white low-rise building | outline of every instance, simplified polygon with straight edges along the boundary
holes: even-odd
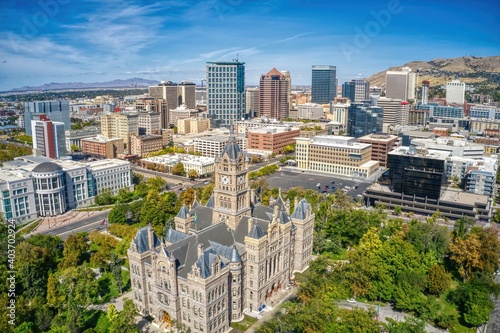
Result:
[[[212,174],[214,172],[214,168],[215,158],[211,157],[191,155],[187,154],[166,154],[142,159],[141,161],[146,165],[151,164],[156,166],[160,165],[165,166],[166,171],[170,172],[173,167],[179,163],[181,163],[184,167],[186,174],[191,170],[195,170],[199,176]]]

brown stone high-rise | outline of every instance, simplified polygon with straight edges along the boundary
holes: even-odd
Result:
[[[283,119],[288,117],[289,111],[289,104],[288,93],[289,87],[288,78],[275,68],[274,68],[266,74],[260,76],[260,96],[259,100],[260,116],[277,119]]]

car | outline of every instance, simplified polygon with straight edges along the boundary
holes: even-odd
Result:
[[[351,298],[346,301],[349,303],[356,303],[356,300],[352,298]]]
[[[203,184],[205,185],[209,184],[209,181],[204,181]]]
[[[335,181],[333,180],[332,179],[331,184],[335,184]]]
[[[321,184],[319,183],[318,182],[316,186],[318,187],[321,187]]]
[[[183,183],[181,182],[179,183],[177,184],[179,185],[183,185]]]

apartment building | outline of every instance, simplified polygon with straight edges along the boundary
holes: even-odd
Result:
[[[194,140],[194,151],[201,153],[202,156],[211,157],[216,158],[214,157],[220,156],[221,153],[229,140],[229,136],[215,135],[211,136],[207,136],[196,138]],[[243,151],[247,151],[247,137],[239,135],[235,137],[235,139],[238,145]]]
[[[139,136],[131,136],[130,141],[130,155],[136,155],[142,157],[147,155],[152,152],[158,151],[163,149],[163,137],[160,135],[143,135]]]
[[[178,134],[192,134],[201,133],[206,131],[210,129],[210,119],[206,118],[188,118],[184,119],[177,119],[177,126]]]

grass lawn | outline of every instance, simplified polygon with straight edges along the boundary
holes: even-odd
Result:
[[[230,325],[233,328],[241,331],[244,332],[252,325],[257,321],[257,319],[246,315],[244,315],[244,319],[243,320],[239,322],[235,322]]]

